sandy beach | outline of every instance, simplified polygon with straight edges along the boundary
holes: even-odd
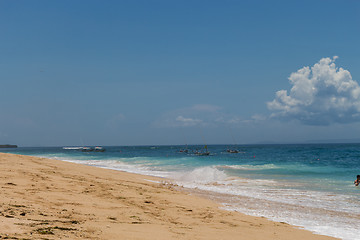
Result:
[[[18,155],[0,153],[1,188],[0,197],[0,239],[142,239],[241,239],[267,239],[318,240],[335,239],[330,237],[317,235],[284,223],[273,222],[262,218],[249,216],[235,212],[230,212],[220,209],[220,205],[209,200],[189,194],[174,187],[170,184],[165,184],[165,179],[150,177],[49,159]]]

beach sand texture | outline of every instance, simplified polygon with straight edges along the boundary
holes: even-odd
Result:
[[[174,189],[171,185],[162,183],[164,179],[150,177],[49,159],[18,155],[0,153],[0,182],[1,186],[0,197],[0,239],[147,239],[207,239],[242,239],[246,240],[259,239],[296,240],[335,239],[329,237],[317,235],[307,231],[299,229],[287,224],[274,222],[262,218],[249,216],[219,209],[220,205],[214,202]]]

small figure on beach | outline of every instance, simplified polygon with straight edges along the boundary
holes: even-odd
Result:
[[[359,186],[360,182],[360,175],[357,175],[357,179],[354,181],[354,185],[357,186]]]

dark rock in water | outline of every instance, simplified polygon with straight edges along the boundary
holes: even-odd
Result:
[[[0,145],[0,148],[16,148],[19,146],[15,145],[12,145],[6,144],[4,145]]]

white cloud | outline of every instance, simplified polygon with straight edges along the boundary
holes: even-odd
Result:
[[[153,123],[153,126],[162,128],[165,127],[190,127],[199,126],[214,127],[218,125],[227,124],[239,124],[242,119],[236,116],[227,114],[223,112],[221,107],[215,105],[203,104],[196,104],[189,107],[177,109],[166,113]]]
[[[217,106],[213,105],[205,104],[197,104],[192,106],[184,108],[176,109],[172,111],[166,113],[153,123],[153,126],[162,128],[165,127],[187,127],[200,126],[198,125],[204,126],[208,126],[213,123],[214,119],[218,117],[220,113],[219,111],[221,108]]]
[[[265,120],[265,117],[258,115],[253,116],[251,119],[246,119],[231,113],[230,114],[223,111],[221,107],[215,105],[203,104],[196,104],[189,107],[177,109],[171,111],[164,114],[151,124],[155,127],[163,128],[182,127],[192,127],[196,126],[209,127],[222,127],[232,125],[232,126],[255,123],[261,121]]]
[[[176,119],[177,124],[178,126],[182,126],[186,127],[198,125],[202,123],[203,123],[203,121],[199,119],[187,118],[186,118],[182,116],[178,116]]]
[[[256,114],[252,116],[251,119],[251,120],[255,121],[259,121],[257,122],[261,121],[265,121],[267,118],[265,116],[258,114]]]
[[[327,125],[331,123],[342,123],[355,122],[360,120],[360,88],[357,82],[353,80],[349,71],[335,67],[335,61],[338,57],[336,56],[332,58],[323,58],[312,67],[304,67],[291,74],[289,78],[290,84],[293,85],[289,93],[287,90],[280,90],[276,92],[276,96],[274,100],[267,103],[268,108],[273,111],[272,117],[274,117],[286,120],[296,119],[305,124],[312,125]]]

